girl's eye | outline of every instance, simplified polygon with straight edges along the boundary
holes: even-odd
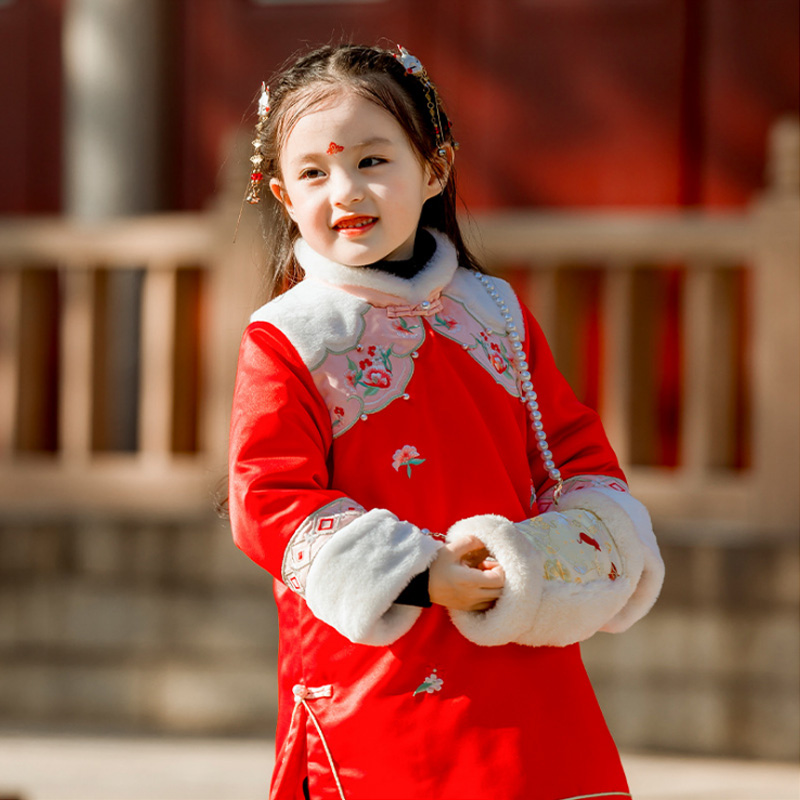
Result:
[[[378,157],[366,157],[359,162],[359,167],[370,167],[379,165],[386,162],[386,159]]]
[[[321,170],[314,168],[308,168],[310,169],[303,170],[299,176],[301,180],[313,180],[320,177],[324,174]]]

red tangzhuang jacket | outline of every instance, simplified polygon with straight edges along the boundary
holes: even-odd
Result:
[[[495,280],[499,303],[472,273],[457,267],[453,245],[436,233],[437,253],[412,280],[331,263],[300,242],[296,249],[306,280],[254,314],[241,346],[231,431],[230,509],[235,544],[274,576],[280,623],[278,754],[270,798],[298,800],[307,775],[313,800],[553,800],[630,797],[621,764],[583,667],[577,642],[601,629],[620,632],[646,613],[658,595],[664,571],[646,511],[631,495],[596,414],[580,404],[556,368],[541,330],[504,281]],[[506,571],[506,587],[495,608],[480,615],[393,603],[410,579],[430,566],[445,533],[452,539],[471,532],[482,538]],[[565,480],[563,498],[553,507],[553,482],[543,464],[515,368],[509,320],[520,334],[550,451]]]

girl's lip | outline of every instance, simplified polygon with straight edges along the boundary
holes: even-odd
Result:
[[[377,222],[377,218],[370,216],[360,216],[356,217],[352,217],[341,220],[336,223],[332,228],[338,233],[347,236],[357,236],[371,230]]]

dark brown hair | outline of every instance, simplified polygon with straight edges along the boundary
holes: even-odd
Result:
[[[429,164],[436,175],[447,177],[442,192],[426,202],[422,210],[420,225],[442,231],[455,244],[460,266],[485,271],[465,244],[456,215],[457,199],[455,175],[452,169],[447,173],[445,160],[438,154],[437,137],[423,83],[419,78],[408,74],[392,52],[376,47],[343,44],[325,46],[304,55],[279,72],[270,83],[270,110],[262,145],[264,182],[262,192],[264,234],[267,241],[267,275],[271,297],[280,294],[303,277],[293,255],[293,245],[300,232],[267,187],[270,178],[280,178],[280,155],[284,144],[295,123],[306,113],[337,92],[344,90],[355,92],[392,114],[404,131],[421,162]],[[446,112],[440,103],[441,129],[445,143],[454,144]]]

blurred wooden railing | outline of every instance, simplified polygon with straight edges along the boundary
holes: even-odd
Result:
[[[734,214],[694,211],[669,213],[607,212],[551,214],[503,213],[475,217],[475,243],[493,268],[513,280],[543,326],[560,365],[584,399],[593,398],[636,493],[644,499],[656,518],[696,534],[727,535],[754,530],[797,533],[800,528],[800,166],[800,129],[795,119],[780,121],[773,130],[768,155],[768,187],[748,208]],[[599,375],[581,376],[580,364],[601,363]],[[590,316],[595,324],[587,326],[582,315]],[[656,406],[666,399],[666,414]]]
[[[797,121],[776,125],[771,145],[768,188],[749,207],[738,213],[666,212],[507,212],[475,217],[475,242],[489,265],[511,279],[530,303],[579,395],[598,406],[635,489],[661,522],[703,533],[796,530],[800,519],[800,262]],[[225,200],[209,212],[129,219],[89,228],[62,220],[13,219],[0,220],[0,509],[18,513],[149,513],[183,515],[209,509],[215,483],[224,477],[228,411],[238,341],[248,313],[260,302],[257,236],[248,215],[235,247],[231,243],[238,203]],[[111,452],[99,445],[94,420],[104,399],[97,386],[99,322],[97,297],[109,272],[134,268],[141,274],[137,443],[132,452]],[[20,428],[49,417],[55,434],[49,444],[28,446]],[[24,288],[36,272],[51,276],[43,308]],[[198,377],[187,394],[179,366],[188,358]],[[52,326],[50,364],[46,348],[26,346]],[[176,439],[176,426],[189,417],[194,433]],[[51,396],[51,410],[30,411],[42,394]],[[186,335],[186,304],[194,310],[192,335]],[[41,362],[31,379],[27,353]]]
[[[254,301],[255,255],[247,245],[230,246],[236,221],[229,203],[208,212],[138,217],[91,225],[59,219],[6,218],[0,222],[0,509],[7,514],[87,514],[182,515],[209,512],[218,483],[224,481],[228,407],[239,336]],[[115,451],[98,442],[97,417],[106,412],[98,373],[103,367],[99,355],[109,324],[99,303],[104,284],[119,270],[139,274],[141,289],[129,302],[141,304],[138,340],[130,344],[138,359],[138,381],[123,391],[136,392],[137,440],[131,452]],[[190,395],[180,390],[187,371],[194,377]],[[190,416],[192,430],[176,440],[176,434]]]

